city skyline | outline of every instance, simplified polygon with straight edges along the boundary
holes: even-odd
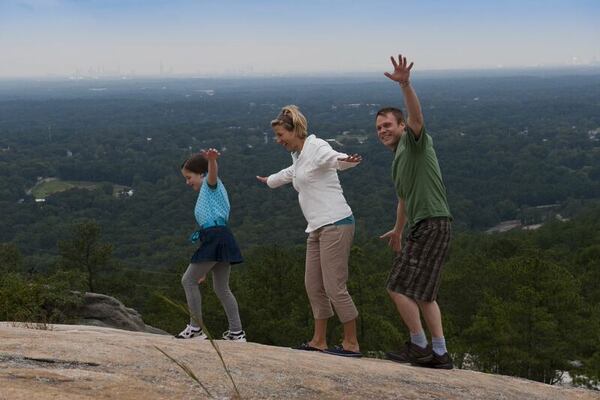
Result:
[[[5,61],[0,65],[0,78],[21,77],[135,75],[219,76],[232,77],[260,75],[341,74],[384,71],[389,68],[389,56],[401,52],[414,61],[419,70],[492,69],[585,66],[600,66],[600,3],[592,0],[559,1],[509,0],[501,2],[433,0],[412,4],[395,1],[350,2],[338,0],[308,0],[299,5],[286,1],[230,1],[222,3],[195,0],[1,0],[0,5],[0,53]]]

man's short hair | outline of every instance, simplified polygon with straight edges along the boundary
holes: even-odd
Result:
[[[388,114],[393,114],[399,124],[401,123],[405,123],[405,120],[402,112],[400,109],[393,107],[384,107],[379,110],[376,115],[376,119],[379,116],[384,116]]]

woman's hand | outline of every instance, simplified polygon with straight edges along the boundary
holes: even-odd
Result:
[[[338,161],[341,161],[353,163],[359,163],[362,161],[362,157],[358,154],[352,154],[345,158],[339,158]]]
[[[267,184],[267,181],[268,177],[256,176],[257,180],[265,184]]]

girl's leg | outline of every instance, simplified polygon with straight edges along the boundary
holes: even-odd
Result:
[[[199,289],[198,280],[205,275],[215,266],[216,262],[210,261],[211,262],[206,262],[190,264],[182,277],[181,282],[185,292],[188,307],[190,314],[190,325],[194,327],[199,328],[202,322],[201,299],[201,294]]]
[[[228,319],[229,329],[230,332],[237,332],[242,331],[242,324],[240,318],[238,306],[236,299],[230,289],[229,284],[229,279],[231,268],[230,264],[222,262],[216,264],[212,270],[213,276],[213,288],[225,311]]]

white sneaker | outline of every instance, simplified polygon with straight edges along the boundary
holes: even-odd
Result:
[[[201,328],[194,327],[188,324],[184,330],[175,336],[175,338],[182,339],[188,339],[197,338],[202,340],[207,339],[207,335],[203,333],[203,332]]]
[[[231,332],[228,330],[223,333],[222,338],[224,340],[240,342],[247,342],[245,333],[243,330],[238,332]]]

